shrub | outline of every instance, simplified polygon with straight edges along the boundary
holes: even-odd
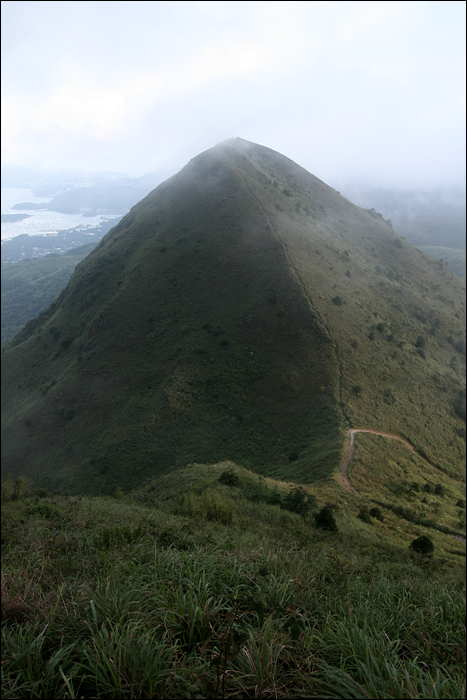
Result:
[[[308,495],[302,487],[297,487],[288,493],[282,501],[281,507],[290,511],[297,513],[303,517],[305,517],[312,508],[316,506],[317,501],[314,495]]]
[[[434,550],[434,545],[432,541],[428,536],[422,536],[412,541],[409,547],[414,552],[422,554],[431,555]]]
[[[441,484],[436,484],[434,489],[434,493],[440,496],[444,496],[445,494],[445,487]]]
[[[462,509],[465,509],[465,501],[463,499],[459,499],[456,504],[456,506]]]
[[[315,526],[319,528],[333,532],[337,532],[338,530],[337,525],[334,518],[331,507],[329,505],[325,505],[315,516]]]
[[[424,348],[426,344],[426,339],[422,336],[418,336],[415,345],[418,348]]]
[[[368,506],[365,505],[360,508],[358,515],[358,518],[364,522],[367,523],[371,524],[371,518]]]
[[[343,304],[344,303],[341,297],[339,296],[337,296],[332,299],[332,300],[334,304],[339,306]]]
[[[265,493],[264,501],[270,505],[281,505],[282,501],[282,494],[276,488],[273,490],[268,489]]]
[[[433,493],[434,490],[432,484],[428,482],[426,483],[425,483],[423,487],[423,491],[426,493]]]
[[[382,512],[378,507],[374,507],[370,509],[369,514],[371,517],[376,519],[382,522],[384,521],[384,517]]]
[[[239,482],[239,477],[232,468],[223,471],[219,478],[219,482],[226,485],[231,486],[236,486]]]

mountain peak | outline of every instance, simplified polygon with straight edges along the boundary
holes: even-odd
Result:
[[[116,483],[131,488],[147,478],[188,463],[230,459],[270,475],[307,482],[332,476],[340,461],[347,426],[372,428],[405,435],[443,469],[461,469],[462,448],[460,419],[455,409],[461,387],[464,356],[455,350],[455,343],[465,337],[463,285],[457,278],[405,242],[395,232],[286,157],[265,147],[234,137],[203,152],[137,204],[76,269],[67,287],[50,307],[9,342],[3,356],[3,471],[30,475],[37,484],[71,489],[113,491]]]

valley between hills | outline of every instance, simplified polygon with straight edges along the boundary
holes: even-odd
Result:
[[[252,697],[456,698],[465,696],[465,283],[445,266],[412,247],[383,220],[378,220],[285,156],[242,139],[230,139],[201,154],[144,198],[80,261],[58,298],[5,344],[2,354],[2,632],[5,651],[3,692],[8,697]]]

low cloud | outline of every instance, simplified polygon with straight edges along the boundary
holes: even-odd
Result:
[[[253,2],[249,3],[185,2],[160,3],[4,2],[2,6],[2,162],[49,167],[125,171],[137,175],[163,167],[177,169],[199,152],[226,138],[240,136],[283,152],[325,181],[366,180],[382,185],[419,186],[462,185],[465,181],[465,72],[463,3],[392,2],[354,3]]]

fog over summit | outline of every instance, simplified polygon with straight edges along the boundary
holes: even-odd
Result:
[[[134,206],[79,265],[61,295],[7,344],[3,356],[3,470],[30,475],[38,483],[76,489],[112,489],[116,479],[128,487],[182,464],[229,459],[274,476],[293,460],[295,475],[308,482],[329,477],[339,464],[346,427],[358,425],[403,435],[420,446],[432,462],[456,474],[462,463],[461,393],[465,371],[464,285],[454,274],[404,241],[385,220],[361,209],[293,161],[271,149],[235,137],[204,151]]]
[[[367,182],[379,187],[419,189],[465,187],[465,2],[284,3],[278,2],[131,2],[7,2],[2,3],[2,163],[63,170],[128,172],[132,177],[159,170],[176,173],[191,156],[235,134],[285,153],[327,182]]]

